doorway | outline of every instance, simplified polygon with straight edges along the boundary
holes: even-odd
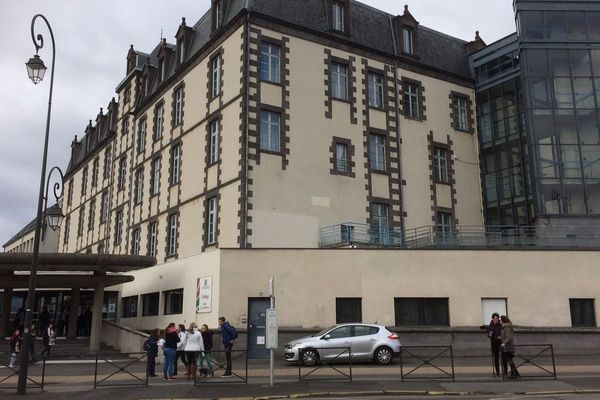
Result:
[[[248,298],[248,305],[247,350],[248,359],[268,359],[269,355],[269,350],[266,349],[266,311],[270,306],[270,298]]]

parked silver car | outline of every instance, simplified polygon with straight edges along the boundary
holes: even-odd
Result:
[[[336,361],[345,361],[349,360],[348,348],[350,348],[352,360],[371,360],[382,365],[392,363],[393,357],[399,355],[401,346],[398,336],[388,330],[382,325],[351,323],[353,324],[339,324],[320,331],[314,335],[301,338],[291,341],[284,346],[284,359],[288,362],[299,362],[305,366],[313,366],[321,360]]]

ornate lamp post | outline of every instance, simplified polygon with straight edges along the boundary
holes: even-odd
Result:
[[[38,55],[38,51],[43,48],[44,40],[41,34],[35,35],[34,26],[37,19],[41,18],[48,28],[52,43],[52,52],[51,75],[48,105],[40,184],[32,259],[27,298],[23,339],[23,345],[21,350],[17,393],[22,395],[26,394],[26,389],[29,359],[29,351],[31,344],[31,335],[29,331],[32,321],[32,315],[34,304],[40,241],[41,234],[43,209],[47,204],[48,192],[48,184],[44,185],[46,176],[46,170],[52,95],[53,89],[55,58],[55,43],[53,33],[49,23],[45,16],[38,14],[33,17],[31,24],[31,33],[36,53],[26,64],[29,77],[35,85],[42,80],[47,69]],[[62,212],[60,208],[47,212],[48,224],[52,229],[56,229],[62,219]],[[61,182],[54,185],[54,196],[58,198],[58,191],[62,192],[62,172],[61,174]],[[55,167],[49,172],[48,183],[50,176],[55,169],[60,170]]]

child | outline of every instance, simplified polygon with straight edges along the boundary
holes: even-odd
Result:
[[[159,329],[154,329],[147,340],[144,345],[144,349],[147,353],[147,373],[148,377],[155,377],[157,376],[155,372],[156,358],[158,355],[158,353]]]
[[[17,359],[18,354],[20,353],[20,349],[22,344],[22,340],[21,331],[18,329],[16,329],[11,337],[9,342],[11,355],[10,359],[9,368],[14,368],[14,365]]]

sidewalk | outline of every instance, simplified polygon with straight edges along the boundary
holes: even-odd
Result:
[[[51,396],[53,400],[92,399],[108,398],[129,399],[194,398],[252,398],[268,396],[287,398],[363,395],[376,396],[392,395],[400,396],[442,395],[446,398],[453,395],[461,395],[547,392],[560,393],[574,393],[578,391],[589,391],[600,394],[600,357],[562,357],[557,367],[558,379],[526,377],[536,373],[535,368],[529,366],[520,368],[524,379],[517,381],[505,381],[491,376],[491,365],[483,365],[490,359],[461,358],[455,359],[456,380],[431,378],[444,378],[444,374],[433,368],[417,370],[410,374],[411,380],[401,381],[400,364],[384,367],[368,364],[352,365],[352,382],[336,381],[298,381],[298,366],[285,365],[281,362],[276,365],[276,386],[268,387],[268,364],[264,362],[250,361],[248,367],[248,384],[240,383],[234,378],[218,378],[222,371],[217,372],[216,377],[195,387],[181,375],[174,381],[164,381],[159,378],[150,378],[149,386],[103,387],[93,390],[95,364],[88,362],[50,363],[46,366],[45,393],[30,385],[27,398],[34,399]],[[0,384],[0,399],[15,399],[16,376]],[[126,374],[121,372],[107,380],[105,384],[123,385],[143,383]],[[331,369],[320,369],[307,378],[345,378]],[[97,371],[99,380],[118,370],[109,364],[100,364]],[[143,363],[136,363],[130,367],[132,374],[143,380],[145,376]],[[37,365],[31,369],[30,376],[36,381],[41,374],[41,366]],[[245,362],[234,366],[234,372],[245,376]],[[0,381],[7,375],[7,369],[0,369]],[[348,367],[340,364],[338,370],[348,373]],[[303,368],[302,376],[312,370]],[[162,364],[156,368],[158,373],[162,372]],[[445,370],[447,366],[440,366]]]

